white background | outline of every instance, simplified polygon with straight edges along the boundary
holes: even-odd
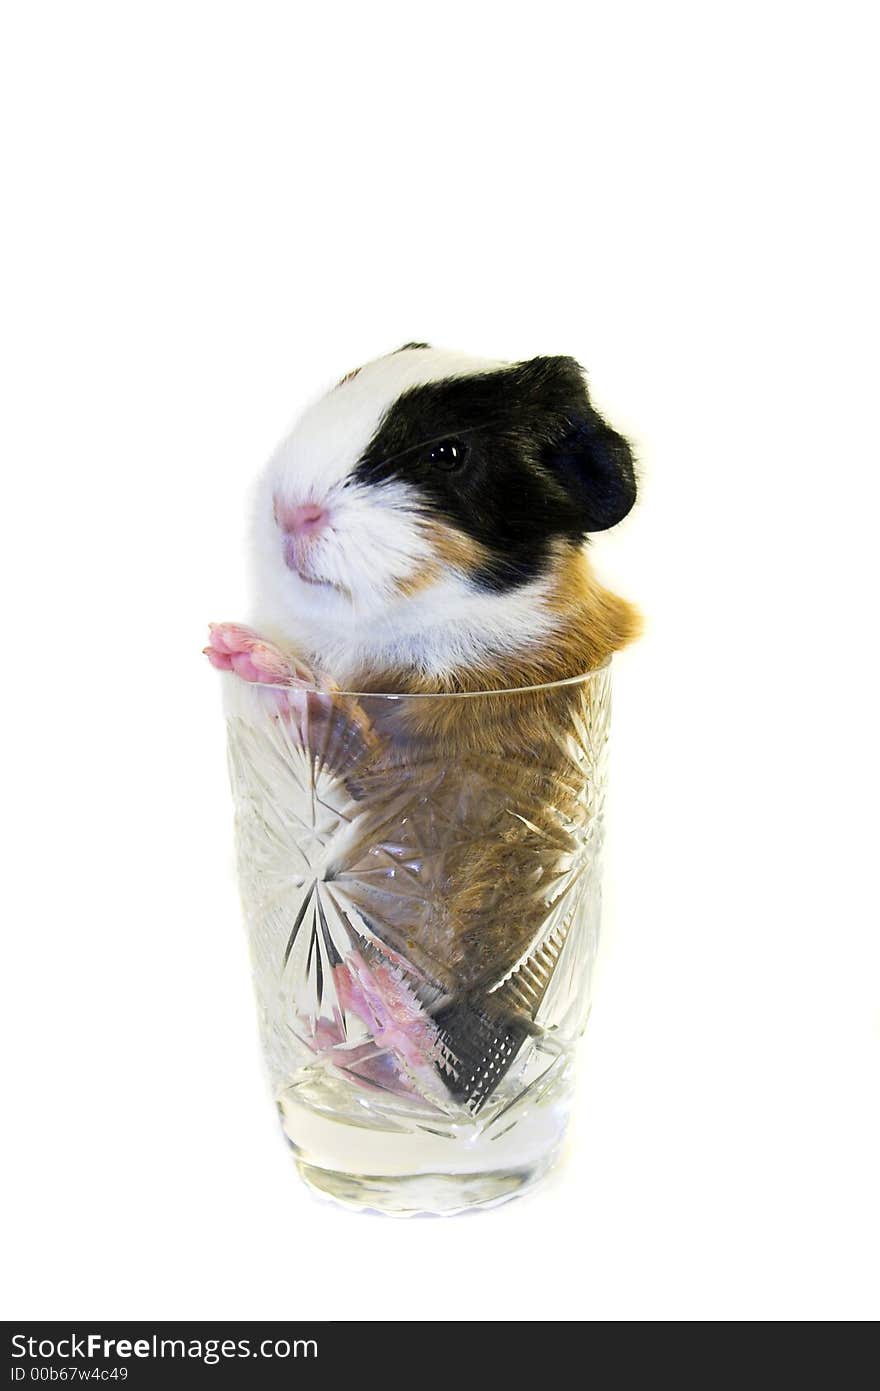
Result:
[[[7,1317],[651,1319],[861,1318],[878,1315],[876,572],[877,500],[876,325],[869,88],[876,83],[866,4],[240,4],[34,4],[6,4],[0,38],[3,163],[3,427],[4,763],[4,1079]],[[510,358],[570,352],[587,365],[598,404],[637,442],[644,480],[640,510],[593,550],[600,573],[646,610],[647,638],[617,663],[605,946],[569,1158],[542,1193],[480,1217],[402,1222],[349,1214],[313,1199],[298,1182],[263,1077],[232,866],[231,819],[217,681],[200,655],[207,619],[244,617],[244,509],[249,483],[296,410],[348,368],[412,338]]]

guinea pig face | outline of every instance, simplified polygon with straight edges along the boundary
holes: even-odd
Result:
[[[410,345],[353,372],[308,410],[274,456],[259,491],[256,540],[261,584],[273,592],[275,611],[300,612],[330,622],[343,615],[365,619],[385,615],[416,595],[436,590],[454,618],[455,595],[510,593],[541,579],[561,545],[580,545],[588,533],[610,527],[626,515],[636,496],[630,447],[592,409],[582,369],[569,357],[547,357],[511,364]]]

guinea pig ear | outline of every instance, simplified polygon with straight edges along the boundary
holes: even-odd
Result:
[[[514,371],[516,389],[550,424],[541,460],[563,485],[580,513],[585,534],[605,530],[617,524],[629,513],[636,499],[636,481],[632,453],[626,440],[606,423],[592,405],[583,369],[574,358],[558,356],[536,358],[517,365]]]
[[[604,422],[601,416],[590,407],[584,416],[572,422],[571,427],[560,443],[549,448],[546,462],[578,505],[583,515],[584,533],[598,532],[614,526],[625,518],[635,503],[637,488],[632,452],[626,440]]]

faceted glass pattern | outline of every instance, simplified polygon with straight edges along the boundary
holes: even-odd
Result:
[[[326,695],[255,685],[224,675],[239,875],[264,1046],[284,1125],[302,1173],[312,1185],[351,1205],[399,1213],[452,1211],[502,1201],[542,1174],[557,1154],[568,1115],[573,1047],[586,1022],[599,925],[601,849],[610,681],[608,667],[575,681],[531,690],[456,696]]]

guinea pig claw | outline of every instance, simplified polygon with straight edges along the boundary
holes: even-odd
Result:
[[[248,650],[256,642],[260,641],[259,635],[243,625],[231,623],[209,623],[209,645],[215,650],[232,654],[236,652]]]
[[[232,665],[229,654],[209,646],[202,649],[204,655],[206,655],[212,666],[219,670],[230,670]]]

